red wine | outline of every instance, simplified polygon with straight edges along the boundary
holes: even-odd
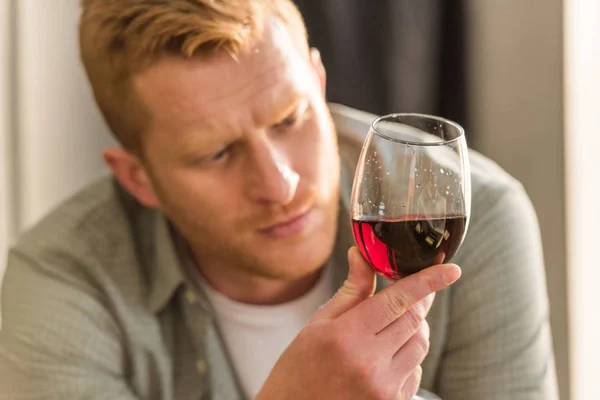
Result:
[[[396,280],[419,271],[432,265],[447,262],[453,257],[463,241],[466,229],[466,216],[448,216],[444,218],[436,218],[410,217],[392,220],[372,218],[356,219],[352,221],[354,237],[362,254],[365,258],[378,273],[391,280]]]

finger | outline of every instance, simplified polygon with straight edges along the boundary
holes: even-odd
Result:
[[[348,253],[349,269],[349,273],[348,277],[342,286],[330,301],[323,306],[313,317],[313,320],[337,318],[347,311],[355,307],[366,299],[372,296],[375,289],[375,274],[356,247],[352,247]]]
[[[409,339],[407,343],[398,350],[393,357],[391,363],[392,364],[391,369],[396,371],[397,376],[407,376],[407,371],[411,370],[422,363],[426,356],[429,350],[429,326],[427,321],[423,321],[416,333]]]
[[[391,357],[416,333],[425,319],[432,305],[435,294],[431,294],[418,302],[412,307],[402,316],[389,325],[376,335],[380,342],[381,346],[389,351]]]
[[[461,276],[461,271],[458,266],[451,264],[444,264],[430,267],[400,280],[360,304],[354,309],[343,316],[343,318],[355,318],[361,321],[367,334],[376,334],[407,312],[413,305],[430,294],[443,289],[456,281]]]
[[[412,372],[401,388],[398,396],[398,400],[412,400],[418,391],[422,377],[422,366],[417,366]]]

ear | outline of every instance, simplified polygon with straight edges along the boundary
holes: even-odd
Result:
[[[139,159],[131,153],[123,149],[117,148],[109,148],[103,151],[103,158],[115,177],[126,190],[142,204],[147,207],[156,208],[160,205],[145,168]]]
[[[326,88],[326,71],[321,58],[319,50],[314,47],[310,49],[310,58],[311,64],[313,68],[317,74],[321,85],[322,93],[325,94]]]

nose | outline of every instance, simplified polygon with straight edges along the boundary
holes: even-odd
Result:
[[[266,141],[257,145],[252,153],[252,164],[249,170],[249,188],[250,196],[256,201],[267,203],[283,205],[288,205],[294,199],[300,178],[298,173],[294,171],[287,156],[275,145]]]

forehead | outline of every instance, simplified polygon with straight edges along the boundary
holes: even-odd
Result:
[[[218,53],[209,58],[197,59],[185,59],[178,57],[165,57],[147,70],[134,77],[134,81],[136,92],[151,112],[153,127],[169,126],[171,131],[195,130],[204,125],[222,125],[233,119],[249,119],[258,124],[262,118],[271,118],[267,114],[277,112],[276,108],[286,107],[299,96],[303,95],[313,80],[309,66],[307,46],[300,41],[283,23],[276,19],[271,19],[265,27],[263,38],[247,51],[241,54],[235,59],[228,54]]]

